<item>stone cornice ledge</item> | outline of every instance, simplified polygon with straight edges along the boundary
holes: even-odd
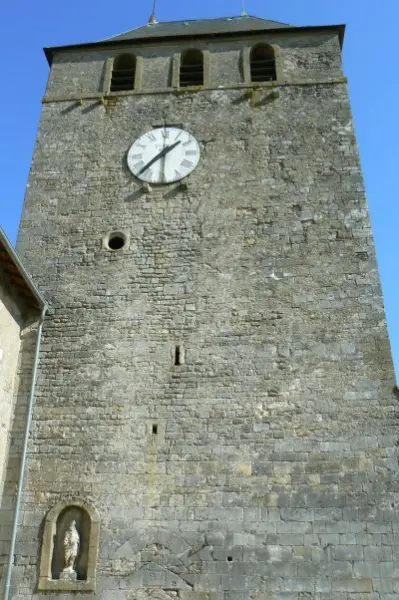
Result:
[[[157,90],[143,90],[135,91],[88,94],[57,97],[45,97],[41,100],[43,104],[74,101],[78,104],[82,104],[86,100],[96,100],[100,103],[106,104],[106,101],[124,97],[150,95],[169,94],[181,95],[212,91],[238,90],[265,89],[272,89],[281,87],[314,86],[343,84],[347,84],[347,78],[343,76],[340,77],[318,80],[284,81],[286,80],[252,84],[239,84],[229,86],[209,87],[198,86],[183,88],[165,88]]]

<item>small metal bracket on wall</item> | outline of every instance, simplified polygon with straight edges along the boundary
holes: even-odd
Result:
[[[280,94],[279,90],[277,89],[270,90],[270,88],[253,87],[247,90],[246,94],[252,107],[256,107],[273,101],[278,98],[279,98]]]
[[[114,96],[101,96],[99,100],[99,104],[101,104],[106,110],[109,109],[117,104],[118,98]]]
[[[151,193],[152,189],[151,185],[149,183],[145,182],[144,182],[141,187],[142,190],[147,194]]]

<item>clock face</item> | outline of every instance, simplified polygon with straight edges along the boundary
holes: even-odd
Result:
[[[174,127],[163,127],[154,129],[144,134],[134,142],[128,153],[127,159],[128,167],[134,175],[145,182],[157,184],[176,182],[189,175],[197,165],[200,157],[200,149],[197,141],[192,135],[185,131]]]

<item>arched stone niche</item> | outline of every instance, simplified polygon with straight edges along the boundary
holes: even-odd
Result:
[[[100,521],[97,509],[81,499],[74,499],[67,503],[60,503],[55,506],[47,513],[44,526],[40,565],[39,590],[80,591],[93,591],[95,587],[95,576],[98,550]],[[79,541],[76,551],[76,558],[72,559],[73,567],[67,568],[64,540],[71,527],[75,530],[75,535]]]
[[[66,567],[65,560],[64,539],[72,523],[74,523],[79,536],[78,554],[74,563],[74,568],[77,580],[82,581],[87,580],[88,552],[88,547],[90,536],[91,525],[90,518],[86,510],[78,506],[68,506],[59,513],[56,523],[55,532],[53,539],[53,549],[51,563],[51,574],[53,580],[62,579],[63,570]]]

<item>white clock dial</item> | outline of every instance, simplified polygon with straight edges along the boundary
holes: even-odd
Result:
[[[128,153],[127,159],[128,167],[134,175],[145,182],[157,184],[170,183],[180,180],[190,174],[198,164],[200,156],[200,150],[197,140],[186,131],[173,127],[163,127],[154,129],[144,134],[134,142]]]

